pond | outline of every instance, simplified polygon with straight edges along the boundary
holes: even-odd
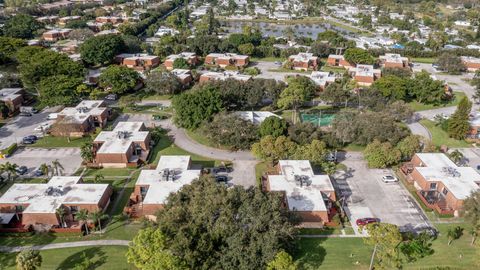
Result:
[[[262,32],[263,36],[281,37],[286,35],[284,33],[286,28],[292,28],[297,36],[302,37],[309,37],[316,40],[318,34],[327,30],[332,30],[346,34],[351,34],[351,31],[345,29],[337,26],[326,23],[294,23],[280,22],[276,23],[266,22],[238,21],[223,21],[222,26],[227,32],[232,33],[241,33],[244,26],[247,25],[254,27],[258,27]]]

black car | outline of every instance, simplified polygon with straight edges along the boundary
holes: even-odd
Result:
[[[32,144],[36,143],[34,142],[36,141],[31,139],[25,138],[22,140],[22,143],[27,145]]]
[[[24,116],[29,117],[33,115],[29,112],[21,112],[20,111],[19,116]]]
[[[36,169],[33,173],[34,176],[39,177],[43,175],[44,175],[43,171],[39,169]]]
[[[228,177],[224,175],[217,175],[215,178],[215,180],[219,183],[224,182],[222,183],[227,183],[228,181]]]
[[[229,173],[233,171],[233,169],[229,167],[222,166],[220,167],[215,167],[211,170],[215,173]]]
[[[25,141],[25,139],[29,140],[33,140],[34,141],[38,140],[38,137],[35,135],[29,135],[23,138]]]
[[[26,166],[21,166],[16,169],[18,170],[16,170],[19,175],[25,175],[23,174],[27,173],[28,169]]]

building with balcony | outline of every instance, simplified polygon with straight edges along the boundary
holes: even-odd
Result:
[[[143,71],[152,69],[156,67],[160,64],[160,58],[157,56],[145,54],[133,54],[125,53],[123,54],[117,55],[115,58],[115,62],[121,65],[134,69],[138,71]]]
[[[375,69],[373,65],[358,65],[349,69],[349,72],[352,77],[357,83],[358,85],[363,86],[368,86],[372,85],[374,81],[375,81],[381,77],[381,70],[379,69]]]
[[[212,54],[208,54],[205,58],[205,64],[218,66],[223,68],[228,67],[244,67],[248,66],[249,62],[249,56],[230,53],[210,53]]]
[[[327,63],[328,66],[339,67],[347,68],[354,67],[354,64],[351,63],[346,60],[345,59],[343,55],[336,55],[332,54],[328,56]]]
[[[408,57],[403,57],[399,54],[387,53],[385,55],[379,56],[380,64],[382,67],[387,68],[409,68],[409,61]]]
[[[194,66],[198,64],[199,62],[199,60],[196,54],[191,52],[183,52],[179,54],[177,54],[169,55],[164,62],[164,64],[167,70],[171,70],[174,69],[174,62],[175,60],[180,58],[185,59],[190,66]]]
[[[292,64],[292,69],[299,70],[317,70],[319,66],[319,58],[311,53],[298,53],[300,54],[288,56],[288,61]]]

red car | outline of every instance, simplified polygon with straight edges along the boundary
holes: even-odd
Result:
[[[381,221],[377,218],[360,218],[362,219],[357,219],[356,222],[357,226],[364,226],[369,224],[374,223],[380,222]]]

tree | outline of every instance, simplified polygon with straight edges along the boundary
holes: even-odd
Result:
[[[372,65],[375,61],[373,57],[368,51],[358,48],[350,48],[345,51],[344,56],[345,60],[353,64],[367,64]]]
[[[64,169],[63,165],[61,165],[60,161],[57,159],[56,159],[51,162],[53,170],[52,175],[53,173],[58,176],[62,175]]]
[[[325,158],[328,152],[326,148],[326,144],[322,141],[317,140],[313,140],[310,144],[306,144],[304,145],[298,146],[293,156],[294,159],[303,160],[308,160],[314,164],[316,165],[320,165],[325,162]]]
[[[397,164],[401,159],[401,152],[393,147],[389,142],[382,143],[375,139],[372,143],[368,144],[364,151],[364,155],[370,168],[385,168],[392,165]]]
[[[288,251],[292,250],[298,217],[283,206],[283,199],[280,194],[263,192],[258,188],[251,188],[247,189],[235,186],[230,188],[217,184],[214,179],[207,177],[202,177],[167,197],[165,207],[157,214],[158,228],[165,234],[168,250],[187,263],[188,269],[236,269],[240,270],[259,269],[264,269],[269,262],[273,260],[276,254],[282,250]]]
[[[90,259],[86,254],[85,252],[82,252],[81,261],[75,265],[73,269],[76,270],[87,270],[92,269],[93,265],[94,265],[92,261]]]
[[[480,229],[480,191],[476,191],[471,193],[469,197],[464,200],[463,207],[461,213],[465,220],[471,227],[471,231],[472,239],[471,244],[473,245]]]
[[[16,264],[17,270],[34,270],[41,267],[42,261],[42,257],[39,252],[38,250],[27,249],[22,251],[16,256]]]
[[[449,153],[449,157],[455,164],[460,165],[462,162],[464,158],[464,154],[457,149]]]
[[[463,228],[459,227],[461,226],[455,226],[457,227],[452,227],[448,228],[447,232],[448,242],[448,246],[450,246],[454,239],[455,240],[456,240],[460,238],[463,232]]]
[[[374,246],[374,253],[372,257],[375,259],[375,269],[398,269],[400,266],[400,260],[398,252],[398,247],[402,240],[402,236],[397,226],[392,224],[380,223],[376,224],[370,224],[366,226],[369,234],[369,237],[364,238],[364,242],[368,245]]]
[[[105,178],[102,174],[98,173],[99,174],[95,174],[93,181],[94,183],[98,183],[102,182]]]
[[[80,155],[84,161],[88,162],[92,162],[94,158],[93,150],[93,146],[92,142],[87,142],[83,143],[80,149],[81,151]]]
[[[99,85],[103,88],[107,89],[113,93],[118,94],[123,94],[132,90],[136,87],[140,79],[140,75],[136,71],[124,66],[111,65],[104,70],[100,75],[99,80]]]
[[[275,138],[269,134],[261,139],[258,143],[254,143],[252,146],[252,151],[253,155],[262,160],[271,162],[272,164],[277,161],[283,159],[287,159],[295,154],[297,148],[297,144],[291,141],[289,137],[281,136]]]
[[[297,109],[301,106],[306,102],[311,100],[316,90],[315,84],[309,78],[302,76],[297,77],[288,79],[288,86],[281,92],[280,97],[277,103],[278,106],[283,109],[293,109],[295,113],[294,113],[293,117],[295,123]]]
[[[6,173],[7,175],[7,181],[9,181],[13,179],[17,176],[17,173],[18,165],[14,163],[7,162],[3,164],[0,164],[0,172]]]
[[[275,257],[272,261],[267,264],[267,270],[296,270],[298,269],[298,265],[288,253],[282,250],[283,251],[278,252]]]
[[[182,57],[178,57],[180,58],[176,58],[173,63],[173,68],[176,69],[189,69],[190,67],[190,65],[186,59]]]
[[[414,78],[410,80],[408,86],[410,90],[409,92],[411,96],[421,103],[430,104],[438,104],[445,99],[445,87],[442,81],[432,79],[429,73],[425,71],[421,71],[423,72],[416,73]]]
[[[109,217],[108,216],[108,215],[103,213],[101,210],[97,210],[89,213],[89,218],[95,222],[99,229],[99,231],[102,231],[101,221]]]
[[[270,135],[274,137],[278,137],[286,134],[288,126],[286,121],[283,119],[279,117],[275,116],[269,116],[260,124],[259,129],[259,133],[261,137],[265,136]]]
[[[115,56],[119,54],[124,50],[125,46],[124,42],[121,36],[112,34],[106,35],[94,36],[86,40],[80,47],[80,51],[81,57],[85,62],[93,65],[110,63],[114,58]]]
[[[354,97],[352,90],[347,87],[347,83],[345,81],[343,82],[335,82],[328,85],[320,94],[320,98],[324,101],[331,103],[334,105],[340,104],[344,104],[346,108],[348,106],[348,102]]]
[[[173,270],[188,269],[185,263],[168,249],[167,238],[160,229],[151,227],[140,230],[138,234],[134,238],[130,245],[126,255],[128,262],[133,264],[140,269],[158,270],[162,269],[169,270]]]
[[[36,21],[34,17],[26,14],[19,13],[7,19],[3,27],[3,34],[6,36],[15,38],[30,39],[34,37],[37,30],[38,30],[43,26],[38,22]]]
[[[62,205],[61,207],[59,207],[56,211],[56,213],[60,219],[60,223],[62,228],[65,227],[65,223],[64,218],[66,213],[65,208],[64,209]]]
[[[25,41],[21,39],[8,37],[1,36],[0,39],[0,64],[4,64],[5,63],[14,61],[16,52],[21,48],[26,46],[27,45]]]
[[[34,89],[38,87],[39,82],[46,78],[50,78],[57,75],[63,75],[67,76],[71,79],[75,78],[83,81],[85,72],[84,68],[81,64],[74,61],[66,55],[42,48],[33,46],[27,46],[18,50],[16,56],[19,63],[18,70],[19,70],[22,82],[25,87]]]
[[[396,149],[400,150],[401,156],[401,160],[410,160],[413,155],[421,150],[421,145],[420,136],[416,135],[409,135],[403,139],[397,144]]]
[[[215,143],[233,150],[243,149],[242,150],[250,149],[251,145],[258,140],[258,128],[251,122],[242,118],[236,114],[219,113],[213,117],[213,121],[206,121],[199,129],[200,133],[204,134],[209,139]]]
[[[51,167],[45,163],[42,163],[39,168],[41,172],[42,172],[44,176],[45,174],[45,177],[48,177],[50,172]],[[53,171],[52,174],[53,176]]]
[[[49,106],[64,105],[66,106],[76,104],[78,97],[76,90],[78,86],[82,84],[82,79],[75,77],[70,77],[66,75],[56,75],[46,78],[42,79],[39,83],[38,88],[40,95],[40,100],[42,105]]]
[[[71,39],[79,41],[84,41],[94,36],[94,32],[91,30],[87,28],[83,28],[85,29],[75,29],[71,31],[68,35],[69,39]]]
[[[431,244],[432,236],[426,232],[422,232],[417,236],[411,236],[411,238],[404,242],[400,243],[400,250],[405,257],[406,257],[408,262],[412,262],[429,255],[433,254],[434,250],[431,248]]]
[[[149,72],[146,79],[145,78],[146,91],[149,92],[165,95],[169,95],[178,94],[183,89],[183,85],[176,76],[172,73],[164,70],[157,69]],[[179,60],[184,58],[178,58]]]
[[[254,52],[255,48],[253,44],[251,43],[246,43],[238,46],[238,50],[241,54],[246,55],[247,55],[251,56]]]
[[[480,70],[477,70],[473,78],[470,83],[475,88],[475,92],[473,96],[473,97],[476,101],[478,104],[480,101]]]
[[[408,84],[407,86],[408,80],[402,78],[397,76],[391,75],[386,75],[388,76],[383,76],[379,79],[374,82],[371,87],[376,90],[382,93],[383,96],[397,100],[404,100],[407,98]]]
[[[76,214],[75,218],[80,221],[84,223],[85,228],[87,236],[89,233],[88,222],[89,218],[90,220],[88,212],[86,209],[80,209]]]
[[[440,69],[441,70],[446,72],[450,74],[457,75],[466,70],[466,68],[462,61],[460,57],[450,53],[445,52],[440,55],[437,60],[437,63]]]
[[[203,121],[209,121],[212,119],[213,115],[223,110],[222,101],[218,90],[210,85],[204,85],[192,90],[173,97],[172,104],[175,110],[174,121],[178,126],[189,129],[194,129],[200,126]]]
[[[471,110],[472,105],[468,98],[464,97],[459,103],[456,110],[448,120],[448,133],[450,137],[460,140],[465,138],[470,128],[469,117]]]

